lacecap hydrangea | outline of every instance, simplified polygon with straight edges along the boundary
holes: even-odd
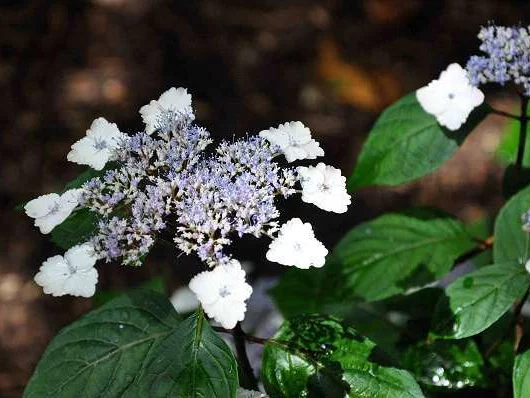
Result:
[[[46,292],[58,296],[66,294],[88,296],[93,294],[97,281],[96,260],[121,261],[124,265],[139,266],[159,238],[173,243],[176,248],[187,254],[196,254],[205,265],[205,270],[191,280],[189,287],[196,295],[206,313],[228,329],[244,318],[246,302],[252,291],[239,262],[231,256],[229,248],[233,241],[247,234],[272,240],[265,258],[282,264],[302,268],[323,267],[328,250],[315,238],[311,225],[295,218],[279,226],[278,200],[300,194],[304,202],[311,203],[327,211],[344,213],[351,201],[346,191],[346,181],[337,168],[320,163],[315,167],[292,167],[288,164],[296,160],[315,159],[325,154],[318,142],[312,138],[310,130],[300,122],[285,123],[253,136],[221,142],[214,148],[208,131],[194,123],[191,95],[183,88],[172,88],[139,110],[146,128],[136,134],[124,134],[113,124],[100,117],[93,122],[85,137],[74,144],[66,159],[103,171],[101,176],[90,179],[81,188],[58,194],[44,195],[27,203],[24,209],[43,233],[49,233],[73,212],[86,208],[97,216],[97,227],[87,241],[69,250],[64,257],[56,256],[45,261],[35,280]]]

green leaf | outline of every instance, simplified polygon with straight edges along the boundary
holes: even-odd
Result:
[[[262,378],[266,391],[272,398],[281,397],[321,396],[332,397],[379,397],[408,398],[423,397],[421,390],[410,373],[404,370],[381,363],[382,357],[378,349],[373,342],[360,335],[352,328],[346,327],[335,318],[318,315],[297,317],[285,322],[273,340],[266,344],[263,355]]]
[[[514,262],[487,266],[461,277],[446,288],[446,299],[440,302],[433,322],[434,326],[434,334],[438,337],[460,339],[478,334],[490,326],[509,310],[512,304],[523,296],[530,282],[530,275],[521,264]]]
[[[108,170],[119,168],[119,164],[116,162],[110,162],[101,170],[95,170],[91,168],[88,168],[74,179],[67,183],[61,193],[70,189],[79,188],[86,182],[96,177],[103,177]]]
[[[340,264],[333,269],[341,274],[343,282],[337,287],[345,290],[345,298],[361,297],[367,301],[379,300],[431,282],[446,274],[451,268],[456,259],[473,248],[475,244],[462,223],[443,212],[424,209],[416,209],[405,213],[388,214],[355,227],[340,241],[333,253],[333,260]]]
[[[527,187],[511,198],[503,207],[500,211],[495,222],[494,233],[495,241],[494,239],[493,253],[494,263],[498,263],[510,261],[516,261],[524,264],[529,256],[529,247],[530,247],[528,234],[522,230],[521,215],[530,209],[530,187]]]
[[[530,350],[516,356],[514,365],[513,370],[513,388],[514,398],[525,398],[530,397]]]
[[[489,111],[488,107],[484,105],[474,110],[465,125],[457,131],[449,131],[438,124],[435,117],[425,112],[417,100],[414,92],[400,99],[384,111],[373,127],[363,147],[358,159],[357,165],[348,183],[349,190],[354,190],[367,185],[396,185],[414,180],[432,172],[445,162],[452,155],[467,136],[487,115]]]
[[[173,397],[235,397],[238,383],[236,362],[229,348],[213,331],[200,312],[184,320],[177,314],[167,298],[154,292],[145,290],[118,298],[91,312],[64,329],[52,340],[25,390],[24,397],[52,397],[56,398],[81,396],[94,397],[152,397],[156,396]]]
[[[68,249],[73,246],[87,241],[95,231],[97,226],[97,215],[87,209],[80,209],[71,214],[64,222],[54,228],[51,233],[51,240],[60,247],[64,249]]]
[[[415,376],[417,381],[423,386],[433,391],[456,390],[477,386],[482,387],[488,386],[487,379],[484,374],[484,361],[477,346],[472,339],[457,341],[438,341],[431,343],[421,342],[408,348],[402,358],[403,363]]]

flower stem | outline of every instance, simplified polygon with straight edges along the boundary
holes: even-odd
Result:
[[[251,390],[258,390],[258,384],[252,368],[246,351],[245,340],[248,337],[242,329],[240,322],[238,322],[232,332],[232,337],[233,335],[238,361],[239,365],[241,369],[241,387]]]
[[[525,95],[521,95],[521,115],[519,119],[520,121],[520,131],[518,149],[517,155],[516,162],[515,166],[517,171],[520,172],[522,168],[526,141],[527,133],[528,120],[527,109],[529,99]]]

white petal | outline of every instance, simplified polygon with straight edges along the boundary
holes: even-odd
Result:
[[[439,124],[446,127],[451,130],[457,130],[465,123],[469,115],[475,107],[479,106],[484,100],[484,95],[482,91],[470,84],[466,71],[459,64],[450,64],[446,70],[442,72],[439,79],[433,81],[427,86],[417,90],[416,95],[419,102],[425,111],[435,116]]]
[[[146,132],[151,135],[156,129],[157,122],[160,115],[164,110],[171,110],[178,113],[182,113],[187,115],[193,119],[192,99],[191,95],[187,93],[187,89],[180,87],[178,88],[172,87],[161,95],[157,101],[151,100],[149,104],[142,106],[139,111],[146,126]]]
[[[94,120],[85,134],[87,135],[72,145],[71,150],[67,155],[67,160],[78,164],[87,165],[97,170],[102,170],[107,162],[112,159],[113,155],[112,150],[118,146],[121,140],[125,138],[125,134],[121,133],[116,124],[109,122],[105,119],[101,117]]]
[[[346,212],[351,201],[351,196],[347,193],[346,184],[346,179],[341,174],[340,170],[320,162],[317,166],[303,167],[297,168],[301,178],[300,182],[302,186],[302,201],[313,204],[326,211],[341,213]]]
[[[89,270],[94,267],[97,260],[97,257],[94,251],[92,244],[88,243],[83,244],[74,246],[67,251],[64,256],[71,268],[80,271],[85,271]]]
[[[73,274],[65,281],[64,286],[64,292],[69,295],[88,298],[94,295],[95,291],[95,287],[97,283],[98,279],[98,271],[94,268],[82,271],[78,271]]]
[[[189,285],[190,290],[196,294],[206,313],[220,323],[226,328],[233,328],[237,322],[243,320],[246,309],[245,301],[249,298],[252,292],[252,287],[245,282],[245,273],[241,268],[240,262],[233,260],[229,264],[216,266],[212,271],[203,272],[193,277]]]
[[[293,218],[283,225],[280,229],[277,238],[272,241],[266,254],[266,258],[270,261],[276,262],[288,266],[294,266],[305,269],[312,267],[320,267],[324,265],[326,256],[328,252],[326,248],[315,237],[310,223],[303,223],[299,218]]]
[[[58,194],[54,193],[39,196],[39,197],[30,201],[24,206],[25,212],[29,217],[35,218],[42,217],[49,214],[51,210],[55,207],[60,197]]]
[[[65,282],[70,275],[70,271],[67,263],[62,256],[57,255],[49,258],[44,262],[37,273],[34,278],[35,282],[42,287],[45,294],[51,294],[54,296],[61,296],[65,294],[64,287]]]

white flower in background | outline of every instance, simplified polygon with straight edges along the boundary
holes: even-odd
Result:
[[[237,391],[237,393],[236,398],[267,398],[268,396],[258,391],[251,390],[247,390],[243,388],[239,387]]]
[[[212,271],[205,271],[195,276],[189,283],[189,287],[197,296],[206,313],[217,321],[225,328],[230,329],[235,327],[236,323],[243,320],[246,309],[246,305],[245,301],[249,298],[252,292],[252,287],[245,280],[245,273],[241,268],[240,263],[236,260],[231,260],[228,264],[216,266]]]
[[[320,163],[316,166],[302,167],[298,167],[297,170],[301,178],[302,192],[302,200],[307,203],[311,203],[326,211],[339,213],[343,213],[347,211],[348,206],[351,202],[351,198],[346,189],[346,178],[342,176],[340,170],[331,166],[325,165],[324,163]]]
[[[199,302],[195,294],[187,287],[181,287],[174,292],[170,298],[170,300],[173,306],[178,313],[187,313],[192,312],[199,306]]]
[[[302,222],[299,218],[293,218],[281,226],[277,237],[270,244],[266,256],[269,261],[276,262],[288,266],[294,266],[302,269],[306,269],[312,266],[317,268],[322,267],[325,263],[325,257],[329,253],[322,243],[315,238],[311,224]]]
[[[151,100],[149,104],[142,106],[139,111],[146,126],[146,131],[149,135],[156,131],[159,118],[163,111],[171,110],[177,113],[185,114],[189,116],[193,119],[192,99],[191,94],[188,94],[187,89],[180,87],[178,88],[172,87],[161,95],[158,100]]]
[[[44,293],[56,296],[71,295],[85,297],[90,297],[94,295],[95,291],[95,286],[98,280],[98,273],[94,266],[97,260],[93,247],[90,242],[70,248],[63,256],[58,255],[48,258],[40,268],[34,279],[37,284],[43,287]]]
[[[54,193],[43,195],[30,201],[24,206],[25,212],[28,216],[35,219],[34,225],[38,227],[43,234],[48,234],[58,225],[62,223],[72,212],[77,206],[81,189],[73,189],[65,192],[61,195]]]
[[[71,146],[71,150],[67,155],[67,160],[78,164],[87,165],[96,170],[102,170],[107,162],[113,158],[113,149],[116,148],[120,140],[127,136],[120,132],[116,124],[108,122],[105,118],[101,117],[94,120],[89,128],[86,132],[86,136],[75,143]]]
[[[317,141],[312,139],[310,130],[299,121],[295,121],[278,125],[278,128],[271,128],[260,132],[259,135],[279,147],[281,151],[285,156],[288,163],[298,160],[309,159],[315,159],[319,156],[323,156],[324,152]]]
[[[530,260],[528,260],[527,262],[526,260],[525,267],[526,271],[530,273]]]
[[[420,104],[426,112],[435,116],[439,124],[446,127],[451,130],[457,130],[464,124],[473,109],[483,103],[484,99],[484,95],[481,90],[471,85],[466,72],[459,64],[453,63],[444,71],[440,75],[439,79],[431,81],[428,85],[417,90],[416,96]]]

